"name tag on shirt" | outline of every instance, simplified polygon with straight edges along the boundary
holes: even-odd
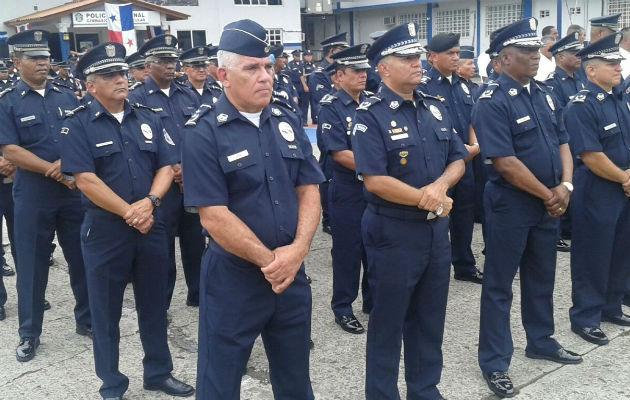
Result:
[[[20,118],[20,122],[27,122],[33,120],[37,119],[36,118],[35,114],[30,116]]]
[[[521,124],[525,122],[530,121],[530,119],[531,119],[529,115],[524,117],[523,117],[516,120],[517,124]]]
[[[113,145],[113,141],[109,141],[105,142],[97,143],[96,146],[98,148],[110,145]]]
[[[248,150],[244,150],[242,151],[241,151],[232,155],[227,156],[228,163],[229,162],[233,162],[235,161],[243,158],[249,156]]]
[[[603,129],[607,131],[612,129],[618,126],[617,125],[616,123],[612,123],[604,127],[605,128]]]
[[[409,137],[408,133],[403,133],[401,134],[391,135],[390,138],[395,141],[398,140],[404,139]]]

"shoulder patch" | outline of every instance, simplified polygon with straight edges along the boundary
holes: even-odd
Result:
[[[129,88],[130,91],[134,90],[144,85],[144,82],[137,81],[132,85]]]
[[[423,74],[423,75],[421,79],[421,83],[419,84],[425,84],[429,82],[432,78],[428,76]]]
[[[554,79],[556,73],[554,72],[556,71],[552,72],[547,76],[546,80],[550,80]]]
[[[427,94],[422,91],[417,89],[416,92],[418,95],[424,98],[427,98],[436,100],[440,102],[441,103],[443,103],[447,100],[441,96],[435,96]]]
[[[326,94],[320,101],[321,104],[330,104],[337,99],[337,97],[331,94]]]
[[[373,92],[366,90],[364,90],[362,91],[365,96],[369,97],[374,95],[374,92]]]
[[[82,111],[82,110],[86,109],[86,107],[85,105],[81,105],[72,110],[65,110],[65,113],[64,118],[72,117],[73,116],[78,112]]]
[[[14,91],[14,87],[9,87],[7,88],[1,92],[0,93],[0,98],[1,98],[6,94],[12,91],[13,89]]]
[[[215,107],[211,104],[202,104],[185,124],[185,126],[196,126],[198,120],[209,111]]]
[[[371,96],[366,100],[364,101],[358,106],[356,110],[367,110],[373,105],[381,101],[382,99],[376,96]]]
[[[272,98],[271,103],[279,105],[289,110],[294,113],[296,112],[295,108],[293,107],[287,102],[282,98],[277,98],[279,97],[272,96]]]
[[[136,108],[146,109],[150,110],[155,113],[159,113],[163,111],[163,109],[161,108],[154,108],[138,103],[133,103],[132,106]]]
[[[496,81],[492,81],[492,82],[488,84],[485,91],[479,96],[479,99],[490,99],[499,85]]]

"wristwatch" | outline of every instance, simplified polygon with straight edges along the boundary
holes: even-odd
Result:
[[[560,184],[564,185],[567,188],[570,193],[572,193],[574,189],[573,183],[565,181]]]
[[[149,199],[150,199],[151,203],[152,203],[154,208],[156,208],[160,207],[161,203],[161,199],[159,197],[150,194],[145,197]]]

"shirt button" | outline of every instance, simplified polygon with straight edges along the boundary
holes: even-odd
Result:
[[[282,231],[284,230],[284,227],[283,226],[279,226],[279,230]]]
[[[422,141],[425,142],[426,142],[427,138],[426,140],[426,137],[422,137]]]
[[[271,176],[267,179],[269,179],[269,181],[273,181],[275,179]]]
[[[270,153],[269,152],[265,152],[265,156],[268,157],[270,156]]]
[[[124,144],[127,145],[128,145],[128,141],[125,141]]]
[[[279,205],[279,201],[277,200],[275,200],[274,203],[275,205]]]
[[[238,162],[237,165],[237,167],[242,167],[242,163],[240,162]]]

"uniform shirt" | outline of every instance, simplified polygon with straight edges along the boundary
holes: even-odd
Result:
[[[556,67],[555,72],[551,74],[545,82],[545,84],[553,89],[553,93],[562,107],[565,107],[569,100],[572,99],[575,94],[585,86],[577,79],[575,75],[573,77],[568,75],[569,74],[559,67]]]
[[[465,158],[468,153],[459,137],[455,133],[441,100],[416,90],[413,102],[404,100],[381,82],[378,94],[369,98],[357,108],[352,134],[352,145],[358,174],[363,174],[393,177],[415,188],[426,186],[439,178],[450,163]],[[364,194],[368,202],[373,204],[412,211],[419,211],[417,207],[407,206],[389,202],[364,189]]]
[[[297,105],[294,99],[296,97],[298,97],[297,92],[291,81],[291,79],[285,72],[280,72],[274,76],[273,96],[281,99],[295,109],[297,109]]]
[[[310,76],[308,80],[309,93],[311,94],[312,115],[317,116],[319,115],[320,107],[319,103],[325,95],[330,94],[334,91],[334,86],[329,74],[320,67],[315,70]],[[329,65],[325,59],[322,63],[322,67],[325,61]]]
[[[451,81],[435,68],[431,68],[422,79],[419,89],[424,92],[431,95],[444,98],[446,100],[445,105],[454,128],[461,137],[464,143],[468,143],[469,139],[469,134],[470,118],[474,102],[472,93],[464,80],[456,74],[452,73]]]
[[[611,95],[597,85],[589,81],[584,89],[579,92],[568,105],[565,111],[567,129],[571,134],[571,146],[575,157],[586,151],[602,152],[616,165],[624,170],[630,167],[630,100],[627,94],[621,96]]]
[[[312,148],[299,119],[292,111],[273,103],[262,110],[258,128],[237,110],[223,94],[215,105],[202,105],[188,123],[183,152],[183,169],[185,185],[184,204],[189,207],[226,206],[249,227],[265,246],[272,249],[292,243],[296,233],[298,218],[298,200],[295,186],[323,183],[324,178],[312,153]]]
[[[216,81],[212,76],[208,75],[206,79],[206,87],[210,92],[212,95],[212,103],[216,102],[223,92],[223,88],[220,82]],[[203,100],[202,103],[203,105]]]
[[[478,136],[483,159],[515,156],[528,168],[539,181],[549,188],[560,185],[563,169],[559,150],[559,146],[568,142],[568,136],[564,127],[560,114],[556,112],[557,106],[552,97],[549,89],[530,80],[530,94],[527,89],[505,74],[501,74],[495,82],[489,84],[487,89],[480,97],[473,112],[472,124]],[[515,188],[492,169],[489,173],[489,180],[504,186]]]
[[[16,70],[13,75],[9,75],[9,80],[10,80],[15,83],[14,84],[21,80],[20,75]]]
[[[147,77],[146,81],[129,93],[129,101],[133,104],[137,103],[145,105],[152,108],[162,108],[160,115],[163,127],[169,132],[169,134],[178,147],[183,139],[182,134],[184,129],[184,125],[200,105],[200,101],[199,96],[194,93],[188,88],[171,81],[168,98],[151,77]]]
[[[61,153],[59,132],[66,112],[75,108],[79,105],[76,96],[69,91],[60,89],[48,82],[45,88],[44,97],[32,89],[24,81],[19,80],[15,85],[3,92],[0,97],[0,145],[17,145],[29,151],[45,161],[54,162],[60,158]],[[43,175],[21,169],[17,169],[16,184],[18,188],[22,187],[22,180],[28,186],[31,194],[41,193],[50,196],[58,195],[65,196],[69,192],[66,187]]]
[[[376,65],[375,67],[371,61],[370,64],[371,66],[372,64],[372,68],[368,69],[367,72],[366,90],[376,93],[377,91],[381,81],[381,77],[377,71]]]
[[[129,204],[146,197],[149,193],[157,170],[165,166],[175,164],[179,158],[173,142],[168,132],[163,128],[158,112],[144,107],[133,106],[126,102],[122,122],[119,122],[94,98],[89,104],[81,106],[67,117],[61,130],[62,144],[62,171],[67,174],[80,173],[95,173],[108,187]],[[90,208],[99,208],[87,198],[83,196],[84,205]]]
[[[343,89],[339,89],[335,94],[325,96],[320,103],[321,107],[319,121],[318,130],[321,129],[321,139],[324,143],[324,148],[330,153],[337,151],[349,150],[352,151],[351,135],[352,127],[358,105],[352,97]],[[330,156],[331,162],[336,174],[341,174],[349,179],[356,180],[355,172],[332,160],[332,154]],[[360,93],[360,103],[367,99],[366,94]]]
[[[70,91],[75,92],[79,90],[79,88],[76,83],[75,79],[73,77],[69,76],[65,79],[64,79],[59,75],[58,75],[53,79],[54,83],[55,83],[61,86],[68,88]]]
[[[189,80],[186,85],[196,96],[197,94],[200,104],[212,104],[216,102],[221,93],[220,87],[218,91],[215,86],[210,86],[206,80],[204,83],[201,94],[199,93],[198,89],[194,88]]]
[[[304,67],[302,62],[291,60],[287,65],[286,71],[288,75],[289,75],[294,86],[299,90],[302,88],[301,77],[304,72]]]
[[[10,87],[13,86],[14,82],[8,79],[6,81],[2,80],[0,80],[0,92],[1,92]]]
[[[313,73],[316,68],[314,64],[312,62],[308,62],[304,61],[303,64],[303,74],[305,77],[307,81],[311,74]]]

